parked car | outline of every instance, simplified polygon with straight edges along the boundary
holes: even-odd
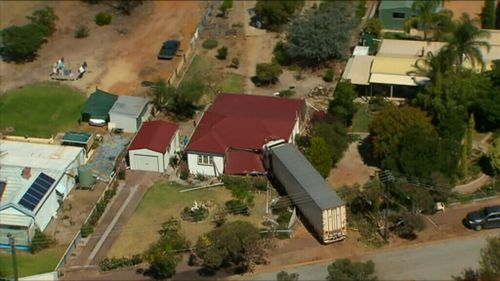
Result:
[[[178,50],[180,46],[180,41],[176,40],[169,40],[164,42],[160,50],[158,57],[158,59],[165,59],[169,60],[173,58]]]
[[[468,227],[477,231],[478,231],[484,228],[500,228],[500,205],[494,205],[496,206],[491,206],[475,211],[468,213],[464,220],[464,224]]]

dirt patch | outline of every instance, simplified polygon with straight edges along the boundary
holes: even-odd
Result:
[[[362,185],[369,181],[370,177],[373,176],[378,169],[376,167],[368,166],[364,163],[359,153],[358,146],[360,145],[360,141],[357,141],[350,144],[342,159],[339,161],[328,177],[327,180],[330,184],[336,188],[344,186],[351,186],[356,183]]]
[[[1,92],[27,84],[48,80],[52,64],[57,61],[60,57],[64,57],[70,68],[75,68],[85,61],[88,65],[88,70],[83,79],[71,82],[65,82],[77,87],[88,93],[97,86],[101,88],[121,94],[133,95],[137,93],[141,77],[140,72],[144,73],[144,69],[149,69],[149,77],[160,77],[167,78],[176,66],[179,58],[169,61],[158,61],[157,56],[161,43],[169,38],[176,38],[181,40],[181,49],[188,44],[200,18],[200,12],[204,2],[188,1],[143,1],[143,4],[134,9],[131,16],[121,15],[106,4],[89,5],[81,1],[45,1],[42,5],[54,7],[56,15],[58,15],[57,30],[41,48],[35,61],[22,64],[0,62],[1,72]],[[113,14],[112,24],[106,26],[98,26],[93,22],[95,14],[101,11],[107,11]],[[76,27],[81,24],[88,26],[90,30],[89,37],[82,39],[73,38]],[[16,17],[23,17],[25,13],[36,7],[27,4],[21,7],[16,5]],[[3,22],[8,25],[15,22],[7,19]]]

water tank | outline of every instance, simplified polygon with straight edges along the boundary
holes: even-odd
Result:
[[[83,165],[78,168],[78,172],[80,184],[80,187],[85,188],[92,187],[95,182],[95,180],[92,173],[92,169],[88,166],[87,165]]]

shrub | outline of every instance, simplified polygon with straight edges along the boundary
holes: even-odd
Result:
[[[107,25],[108,25],[111,23],[112,19],[112,15],[106,12],[99,12],[95,17],[95,23],[100,26]]]
[[[210,38],[210,39],[205,40],[202,44],[202,47],[206,49],[212,49],[218,46],[218,41],[215,39]]]
[[[323,77],[323,80],[327,82],[332,82],[334,77],[334,72],[332,68],[328,68],[325,73]]]
[[[223,225],[226,222],[227,218],[227,210],[224,208],[218,207],[215,211],[212,221],[212,223],[215,227],[219,227]]]
[[[38,229],[36,229],[35,232],[34,236],[31,242],[31,246],[30,251],[32,253],[36,253],[40,251],[49,247],[55,243],[55,240]]]
[[[240,62],[238,58],[236,57],[232,59],[231,63],[231,67],[238,69],[239,67]]]
[[[250,211],[248,206],[243,201],[235,199],[234,199],[227,201],[225,204],[227,212],[234,215],[241,215],[248,216],[250,215]]]
[[[28,61],[35,58],[38,50],[44,42],[44,35],[35,24],[29,24],[24,26],[11,26],[6,28],[1,31],[1,35],[3,43],[3,48],[1,48],[1,54],[4,59],[19,62]]]
[[[267,179],[264,177],[257,177],[253,179],[252,184],[254,188],[258,190],[265,191],[267,190]]]
[[[225,60],[226,59],[228,54],[228,50],[227,47],[224,46],[220,48],[217,51],[217,55],[216,57],[221,60]]]
[[[85,38],[89,36],[89,28],[87,26],[83,25],[79,25],[76,29],[74,34],[75,38]]]
[[[188,170],[184,170],[182,171],[181,171],[180,175],[180,179],[185,180],[187,180],[189,177],[189,172]]]
[[[274,59],[272,59],[278,63],[278,64],[283,66],[287,66],[291,64],[291,59],[288,53],[287,53],[283,42],[279,41],[280,42],[277,42],[273,50]]]
[[[143,259],[141,255],[134,255],[130,258],[124,257],[118,258],[114,257],[110,258],[105,258],[99,262],[99,267],[101,271],[107,271],[123,267],[126,267],[136,265],[140,263],[142,263]]]
[[[274,83],[278,81],[278,79],[279,75],[283,72],[280,65],[274,62],[272,63],[260,63],[256,65],[256,74],[257,78],[260,82],[267,83]]]
[[[198,222],[203,220],[208,217],[209,212],[207,208],[202,206],[197,207],[199,208],[191,209],[191,207],[186,207],[184,208],[182,214],[181,212],[181,216],[184,220],[194,222]]]
[[[91,235],[94,231],[94,227],[91,225],[87,223],[82,226],[80,231],[81,233],[81,237],[84,238],[85,238]]]
[[[295,93],[296,92],[290,89],[286,89],[288,90],[283,90],[279,92],[279,96],[282,97],[289,97],[294,95]]]
[[[199,181],[203,181],[207,180],[207,176],[201,173],[197,173],[195,178],[197,178],[195,179]]]

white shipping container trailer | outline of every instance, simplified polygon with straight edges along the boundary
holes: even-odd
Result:
[[[280,141],[275,141],[269,143],[264,146],[265,161],[264,161],[266,168],[269,172],[284,188],[287,194],[303,215],[314,230],[317,237],[324,243],[330,243],[345,239],[347,228],[345,204],[326,182],[323,178],[298,149],[294,145]]]

